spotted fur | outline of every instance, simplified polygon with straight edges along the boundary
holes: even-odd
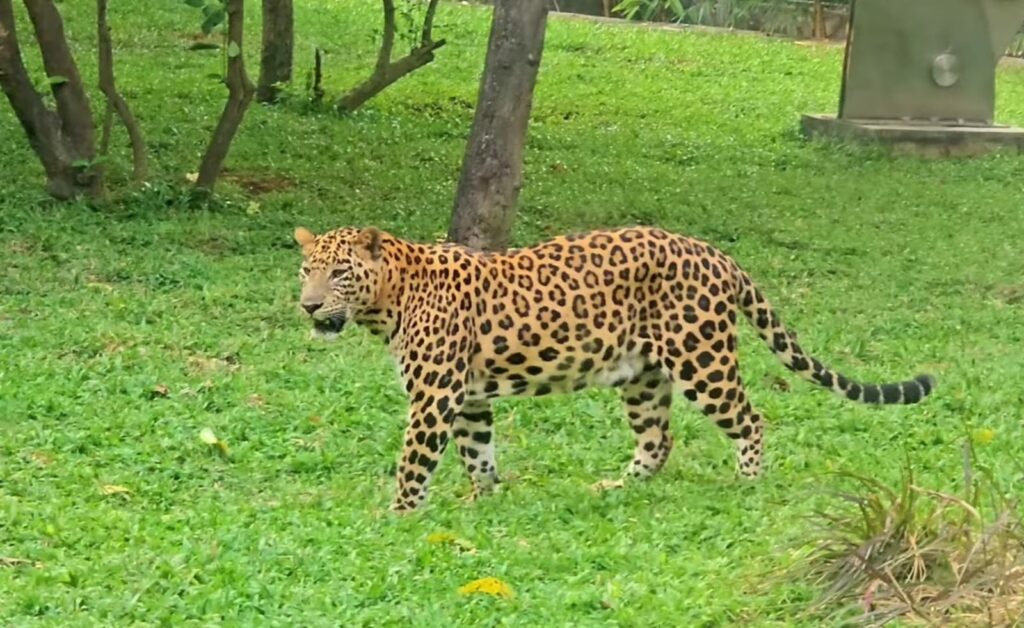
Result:
[[[411,407],[398,471],[395,510],[412,510],[424,502],[432,473],[452,438],[477,493],[497,484],[491,400],[498,397],[573,392],[592,386],[618,387],[622,392],[624,409],[636,437],[635,453],[626,473],[637,478],[655,473],[664,465],[674,445],[668,425],[674,392],[679,391],[735,441],[739,471],[750,478],[761,472],[763,421],[744,391],[737,358],[737,312],[742,312],[783,364],[798,375],[852,401],[876,404],[917,403],[931,392],[936,382],[928,375],[881,385],[859,383],[830,369],[805,352],[749,277],[732,259],[705,242],[656,229],[638,227],[559,237],[530,248],[495,254],[474,252],[458,246],[413,244],[374,229],[338,229],[319,236],[299,227],[294,234],[304,253],[301,303],[319,335],[335,335],[350,320],[384,336],[399,366]]]

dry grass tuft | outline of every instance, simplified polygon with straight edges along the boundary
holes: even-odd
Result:
[[[855,613],[854,622],[877,626],[900,617],[901,622],[945,625],[1024,626],[1024,523],[1017,503],[989,477],[976,478],[972,471],[973,450],[968,442],[964,450],[965,486],[971,487],[964,497],[917,486],[908,464],[897,486],[889,486],[874,478],[846,473],[854,489],[840,495],[838,507],[813,514],[816,533],[811,549],[789,571],[825,587],[821,598],[808,610],[811,615],[836,619]]]

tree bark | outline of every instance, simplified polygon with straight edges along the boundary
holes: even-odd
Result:
[[[260,72],[256,94],[256,99],[260,102],[268,103],[276,101],[278,94],[277,84],[291,82],[293,67],[294,22],[292,0],[262,0],[262,44],[260,66]]]
[[[145,180],[148,170],[146,148],[142,132],[127,103],[117,90],[115,79],[111,36],[107,18],[108,0],[97,0],[98,59],[99,87],[107,100],[107,114],[103,129],[101,148],[101,154],[106,154],[110,135],[111,113],[116,113],[128,132],[133,158],[133,179],[138,182]]]
[[[227,31],[228,47],[228,56],[226,82],[229,90],[229,97],[199,168],[196,184],[196,188],[208,192],[212,192],[232,142],[255,92],[255,88],[245,71],[243,56],[244,0],[228,0],[226,7],[228,27]]]
[[[0,0],[0,84],[46,173],[48,194],[64,201],[81,195],[98,196],[102,194],[102,179],[94,168],[95,149],[93,119],[81,80],[65,39],[61,17],[51,0],[24,0],[44,59],[44,64],[58,108],[56,113],[46,107],[31,80],[24,65],[19,45],[11,0]]]
[[[820,0],[813,0],[813,30],[812,37],[815,39],[823,39],[827,37],[824,15],[824,9]]]
[[[322,86],[322,75],[323,49],[317,47],[314,52],[314,69],[312,87],[312,100],[314,104],[319,105],[323,100],[325,93]]]
[[[480,250],[501,251],[507,248],[522,178],[522,159],[534,88],[543,50],[547,11],[545,0],[497,0],[495,4],[484,72],[481,81],[476,111],[463,162],[448,239]]]
[[[430,0],[426,10],[419,45],[407,55],[396,61],[391,61],[396,29],[395,20],[395,8],[393,0],[383,0],[384,22],[384,32],[374,72],[368,79],[343,96],[336,104],[336,110],[340,113],[348,113],[356,110],[370,99],[404,76],[429,63],[434,59],[434,51],[446,44],[444,39],[433,41],[432,36],[432,27],[438,0]]]

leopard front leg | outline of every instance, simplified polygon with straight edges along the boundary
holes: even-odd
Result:
[[[443,326],[431,335],[445,338],[443,343],[439,341],[428,349],[409,349],[401,359],[406,387],[409,399],[409,416],[404,438],[404,446],[397,470],[397,491],[391,510],[398,512],[406,512],[416,509],[425,502],[431,478],[451,438],[455,419],[459,416],[465,401],[465,390],[468,362],[461,355],[467,342],[457,331],[467,327],[450,322],[447,326]]]
[[[410,404],[409,419],[405,434],[404,446],[397,473],[397,494],[390,510],[398,512],[413,511],[425,501],[431,478],[447,446],[451,434],[455,413],[454,395],[442,393],[439,397],[420,390],[414,392],[415,400]]]
[[[472,500],[493,490],[496,484],[500,483],[497,473],[493,432],[493,416],[490,403],[487,399],[468,399],[455,418],[453,431],[460,458],[473,484]]]

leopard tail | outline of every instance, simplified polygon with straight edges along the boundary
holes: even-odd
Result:
[[[826,366],[805,352],[798,343],[796,335],[784,326],[774,310],[748,274],[734,264],[732,273],[736,285],[735,296],[740,309],[755,328],[763,341],[770,347],[782,364],[805,380],[818,384],[847,399],[868,404],[911,404],[919,402],[929,395],[935,387],[936,381],[932,375],[922,374],[906,381],[877,384],[857,382]]]

